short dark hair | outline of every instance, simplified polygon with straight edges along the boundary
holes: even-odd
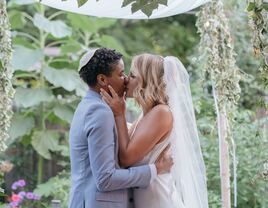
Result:
[[[114,68],[114,65],[118,63],[118,61],[124,56],[120,53],[115,51],[116,50],[105,48],[100,48],[95,51],[95,52],[93,56],[88,62],[87,64],[80,69],[79,74],[82,79],[87,85],[92,87],[96,86],[97,80],[97,75],[102,74],[106,75],[107,76],[111,76],[112,73]]]

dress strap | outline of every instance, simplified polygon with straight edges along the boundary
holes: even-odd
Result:
[[[133,130],[130,136],[130,140],[134,134],[134,133],[136,130],[138,124],[143,116],[143,114],[141,114],[138,118],[135,124],[133,125],[135,125]]]

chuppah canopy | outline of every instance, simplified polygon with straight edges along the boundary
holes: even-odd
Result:
[[[168,0],[167,6],[163,5],[159,5],[158,9],[153,10],[152,14],[149,18],[140,10],[132,14],[131,9],[131,4],[122,8],[123,0],[103,0],[99,1],[93,0],[89,0],[82,6],[78,8],[77,0],[41,0],[41,3],[48,6],[58,9],[81,14],[99,17],[117,18],[126,19],[152,19],[165,17],[172,16],[178,14],[187,12],[194,9],[199,6],[206,3],[211,0]]]

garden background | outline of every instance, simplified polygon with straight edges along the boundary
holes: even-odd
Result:
[[[70,178],[70,168],[68,142],[68,133],[74,110],[87,89],[79,77],[77,71],[78,62],[84,52],[91,47],[107,47],[116,49],[124,55],[125,67],[128,72],[132,56],[144,52],[157,54],[178,56],[185,65],[190,74],[193,99],[201,143],[207,171],[209,198],[209,204],[211,208],[221,207],[220,196],[219,153],[217,134],[217,127],[211,83],[205,79],[203,74],[202,51],[199,47],[200,37],[196,25],[197,18],[195,14],[201,8],[191,12],[161,19],[149,20],[120,20],[90,17],[56,10],[42,5],[33,0],[8,0],[8,14],[11,27],[13,55],[12,62],[14,72],[12,83],[16,91],[12,108],[14,112],[9,133],[11,138],[7,141],[8,148],[0,155],[1,165],[1,186],[9,196],[20,191],[20,187],[14,190],[14,182],[23,179],[26,183],[22,190],[36,193],[41,200],[24,200],[22,207],[27,208],[50,207],[52,198],[60,200],[63,208],[67,207]],[[236,144],[237,180],[237,207],[246,208],[268,208],[268,185],[267,180],[268,170],[268,129],[267,112],[261,98],[267,103],[268,90],[262,87],[263,81],[258,69],[261,62],[254,52],[252,45],[253,32],[249,25],[248,15],[246,11],[247,3],[243,0],[225,0],[224,5],[225,13],[229,21],[237,64],[240,69],[243,78],[240,82],[241,91],[234,117],[234,124],[232,128],[233,137]],[[128,118],[131,122],[139,115],[140,110],[133,100],[128,100]],[[9,197],[2,197],[0,208],[9,207],[8,203]]]

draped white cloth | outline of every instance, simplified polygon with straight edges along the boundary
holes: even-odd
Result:
[[[148,19],[148,18],[143,12],[139,11],[132,14],[131,9],[131,5],[121,8],[123,0],[98,0],[100,1],[92,0],[87,0],[89,1],[79,8],[76,0],[64,0],[66,1],[58,0],[41,0],[41,3],[48,6],[61,10],[65,10],[71,12],[92,16],[100,17],[104,17],[126,19]],[[153,19],[171,16],[178,14],[187,12],[201,5],[206,3],[211,0],[168,0],[168,6],[163,5],[159,5],[158,9],[155,9],[149,19]]]

